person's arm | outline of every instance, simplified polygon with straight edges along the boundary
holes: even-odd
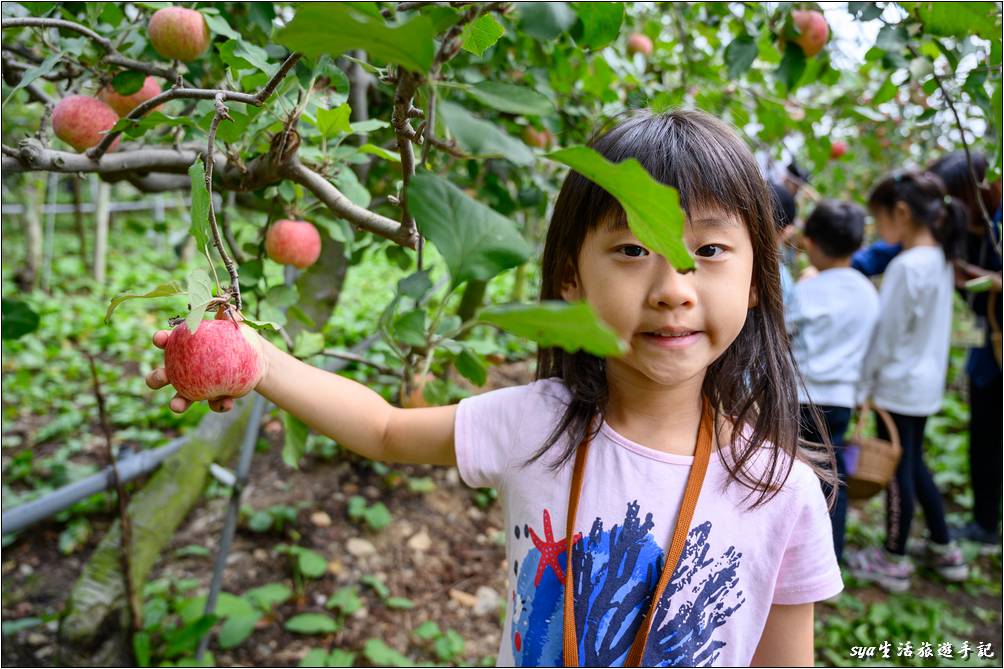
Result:
[[[814,603],[792,605],[772,605],[758,645],[750,665],[756,667],[779,666],[814,666]]]
[[[454,444],[454,424],[456,406],[414,409],[400,409],[389,404],[380,395],[363,385],[341,376],[307,365],[259,337],[260,357],[265,371],[255,390],[278,406],[299,418],[315,430],[333,439],[346,448],[366,458],[388,462],[451,465],[456,463]],[[146,384],[155,389],[168,385],[164,368],[157,368],[148,375]],[[214,411],[228,411],[234,403],[230,397],[209,402]],[[191,403],[177,395],[170,403],[171,409],[177,412],[185,411]],[[159,331],[154,336],[154,344],[163,349],[169,331]]]
[[[893,258],[902,250],[902,246],[898,244],[892,244],[880,240],[865,248],[854,253],[852,257],[852,267],[869,277],[883,273]]]

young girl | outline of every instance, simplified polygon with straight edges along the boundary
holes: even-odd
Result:
[[[923,458],[923,441],[926,419],[941,408],[948,361],[954,288],[952,264],[965,231],[966,214],[959,202],[946,195],[941,180],[931,173],[903,172],[891,175],[879,183],[870,195],[869,206],[883,241],[902,245],[903,250],[888,264],[880,289],[880,316],[863,367],[860,397],[870,397],[874,405],[891,413],[904,452],[886,492],[886,550],[875,548],[847,556],[854,575],[877,583],[890,590],[900,592],[908,590],[913,566],[905,556],[916,497],[923,510],[930,535],[925,554],[927,564],[948,581],[962,581],[968,572],[960,550],[950,542],[941,498]],[[880,437],[888,438],[883,421],[878,421]]]
[[[367,387],[308,366],[262,340],[261,357],[266,370],[256,390],[322,433],[365,457],[392,462],[456,465],[468,486],[497,488],[503,498],[509,570],[508,604],[498,662],[502,666],[810,665],[813,661],[813,603],[836,595],[843,587],[834,554],[827,508],[809,453],[799,448],[796,377],[784,326],[769,192],[748,149],[726,125],[700,112],[674,112],[661,115],[637,114],[596,141],[593,147],[614,162],[636,157],[655,178],[678,189],[688,218],[684,238],[695,260],[695,270],[680,273],[634,238],[618,201],[576,172],[567,176],[556,203],[543,257],[542,299],[585,300],[631,347],[622,357],[607,359],[555,349],[540,350],[537,382],[482,394],[452,406],[406,410],[392,407]],[[162,368],[149,376],[151,388],[167,384]],[[170,406],[183,411],[189,402],[176,396]],[[229,409],[230,399],[212,403],[216,410]],[[167,332],[158,332],[153,341],[162,346]]]

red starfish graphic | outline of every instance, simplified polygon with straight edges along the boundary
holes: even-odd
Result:
[[[535,587],[539,586],[543,574],[548,566],[552,568],[560,582],[564,582],[565,577],[557,559],[560,554],[566,551],[567,545],[567,537],[557,542],[554,539],[549,512],[545,509],[543,513],[543,519],[545,540],[541,540],[533,529],[529,528],[531,538],[541,555],[538,565],[534,583]],[[581,533],[577,533],[572,540],[572,546],[581,538]]]

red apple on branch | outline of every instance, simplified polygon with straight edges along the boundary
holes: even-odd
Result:
[[[165,368],[167,379],[180,396],[190,401],[211,400],[227,397],[240,397],[254,389],[261,377],[263,369],[256,340],[258,335],[246,324],[239,325],[229,319],[201,321],[193,335],[185,323],[178,324],[168,337],[165,347]]]
[[[792,22],[800,34],[793,41],[801,47],[806,57],[812,57],[820,52],[828,39],[829,29],[824,17],[820,12],[812,10],[797,10],[792,12]]]
[[[653,42],[649,37],[641,33],[632,33],[629,37],[627,43],[627,49],[630,54],[640,53],[647,58],[653,53]]]
[[[210,32],[204,18],[198,11],[179,7],[169,7],[155,11],[148,24],[148,36],[153,47],[161,56],[182,61],[191,61],[202,55],[208,49],[211,39]]]
[[[106,86],[99,91],[98,98],[110,106],[121,117],[126,117],[134,108],[161,93],[162,89],[153,76],[147,76],[141,89],[135,93],[128,95],[118,94],[111,85]],[[156,109],[160,109],[159,105]]]
[[[526,126],[522,133],[522,139],[528,145],[537,148],[546,149],[550,147],[553,141],[553,137],[549,131],[545,129],[539,131],[532,126]]]
[[[93,97],[78,95],[72,95],[60,100],[53,109],[51,119],[53,130],[56,136],[80,152],[84,151],[98,144],[119,119],[119,115],[107,104]],[[120,140],[116,139],[109,150],[114,150]]]
[[[837,140],[831,143],[830,155],[831,159],[838,159],[846,154],[848,148],[846,143],[840,140]]]
[[[321,252],[321,238],[319,232],[311,223],[304,221],[282,219],[277,221],[270,227],[266,236],[266,251],[270,259],[281,264],[292,265],[301,269],[307,268],[316,262]]]

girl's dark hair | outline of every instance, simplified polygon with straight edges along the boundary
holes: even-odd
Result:
[[[945,155],[934,162],[926,170],[940,177],[949,195],[961,201],[967,211],[969,225],[982,228],[983,213],[979,204],[982,198],[984,210],[994,212],[999,205],[999,194],[991,187],[977,188],[974,184],[965,152],[960,150]],[[988,164],[983,152],[971,152],[973,172],[977,182],[982,183],[985,178]]]
[[[880,208],[891,211],[898,202],[904,202],[910,210],[914,224],[929,228],[935,238],[941,245],[947,260],[951,261],[959,255],[968,225],[968,212],[962,201],[947,194],[944,181],[934,173],[909,170],[893,173],[878,183],[870,195],[868,203],[870,208]]]
[[[718,448],[720,458],[732,478],[750,489],[754,508],[774,497],[786,480],[796,458],[809,463],[820,477],[835,485],[832,450],[827,443],[815,449],[799,445],[799,408],[797,390],[799,379],[785,329],[772,203],[769,190],[750,151],[728,125],[700,111],[672,111],[660,114],[634,112],[629,118],[590,143],[593,148],[613,163],[635,157],[654,179],[677,189],[684,212],[710,208],[739,216],[748,226],[754,257],[752,282],[758,298],[736,340],[706,371],[702,392],[714,409],[716,422],[723,413],[736,427],[728,448]],[[565,179],[556,202],[546,240],[542,264],[541,300],[559,299],[569,272],[576,272],[577,259],[586,235],[603,221],[627,221],[619,202],[602,188],[574,171]],[[583,438],[596,436],[606,411],[608,392],[604,359],[582,352],[570,353],[558,348],[539,349],[537,379],[560,377],[571,395],[563,416],[544,444],[526,463],[538,460],[564,438],[564,449],[551,465],[556,470],[572,458]],[[760,447],[770,448],[769,465],[758,466]],[[816,426],[825,434],[817,415]]]

